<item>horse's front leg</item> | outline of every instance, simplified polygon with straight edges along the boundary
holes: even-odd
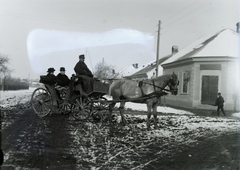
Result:
[[[124,116],[124,110],[125,102],[120,102],[120,107],[119,107],[121,118],[123,125],[127,125],[125,124],[127,123]]]
[[[158,128],[157,123],[157,103],[153,105],[153,109],[154,121],[154,128],[157,129]]]
[[[147,130],[151,129],[150,128],[150,124],[151,112],[151,105],[147,104],[147,123],[146,121],[147,126]]]

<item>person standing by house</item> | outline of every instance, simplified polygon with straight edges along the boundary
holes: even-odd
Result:
[[[219,111],[221,110],[223,113],[225,117],[224,107],[223,109],[224,105],[224,101],[225,103],[223,96],[222,98],[221,93],[218,93],[217,96],[217,98],[215,102],[215,106],[217,106],[217,111],[218,117],[220,115]]]
[[[64,87],[69,86],[70,80],[66,74],[65,75],[65,71],[66,71],[64,67],[61,67],[60,70],[60,72],[57,76],[57,84]]]
[[[153,72],[153,74],[151,78],[152,79],[156,78],[155,72]]]

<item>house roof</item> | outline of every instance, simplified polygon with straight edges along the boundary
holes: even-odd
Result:
[[[132,65],[131,65],[127,67],[126,67],[118,73],[121,73],[119,74],[125,77],[126,76],[132,75],[133,74],[139,70],[140,70],[140,68],[136,68]]]
[[[230,29],[225,29],[213,35],[209,36],[200,39],[194,42],[182,50],[177,53],[167,60],[162,63],[162,65],[171,63],[190,58],[212,57],[235,57],[235,58],[239,57],[239,35],[237,32]]]
[[[141,69],[130,76],[133,77],[131,76],[141,75],[145,75],[143,74],[147,75],[148,72],[156,68],[156,61],[149,63],[147,66],[142,69]],[[160,59],[159,60],[159,64],[160,64],[172,56],[172,54],[165,56]]]

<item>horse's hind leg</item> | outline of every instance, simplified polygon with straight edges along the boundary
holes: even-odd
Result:
[[[112,115],[113,109],[116,104],[114,101],[113,103],[109,104],[109,115],[110,123],[112,123]]]
[[[127,123],[124,116],[124,110],[125,102],[120,102],[120,107],[119,107],[121,118],[123,125],[127,125],[125,124]]]

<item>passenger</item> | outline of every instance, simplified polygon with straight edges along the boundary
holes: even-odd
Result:
[[[76,76],[80,78],[80,82],[83,86],[83,89],[86,94],[90,94],[88,93],[92,92],[93,88],[93,83],[94,81],[92,72],[90,71],[84,61],[85,60],[85,56],[82,54],[83,55],[79,55],[79,62],[75,65],[74,70],[76,74]]]
[[[60,72],[57,76],[57,84],[64,87],[69,86],[70,80],[66,74],[65,75],[65,71],[66,71],[64,67],[61,67],[60,70]]]
[[[48,81],[48,83],[46,84],[55,85],[57,81],[57,78],[54,74],[55,69],[53,68],[48,68],[48,72],[47,70],[48,74],[47,73],[46,77]]]
[[[50,85],[48,90],[49,90],[51,94],[54,94],[56,92],[57,97],[60,98],[60,94],[58,90],[54,88],[56,87],[55,86],[57,82],[57,78],[54,74],[55,69],[53,68],[48,68],[47,72],[49,73],[45,76],[43,77],[45,77],[43,83]]]

